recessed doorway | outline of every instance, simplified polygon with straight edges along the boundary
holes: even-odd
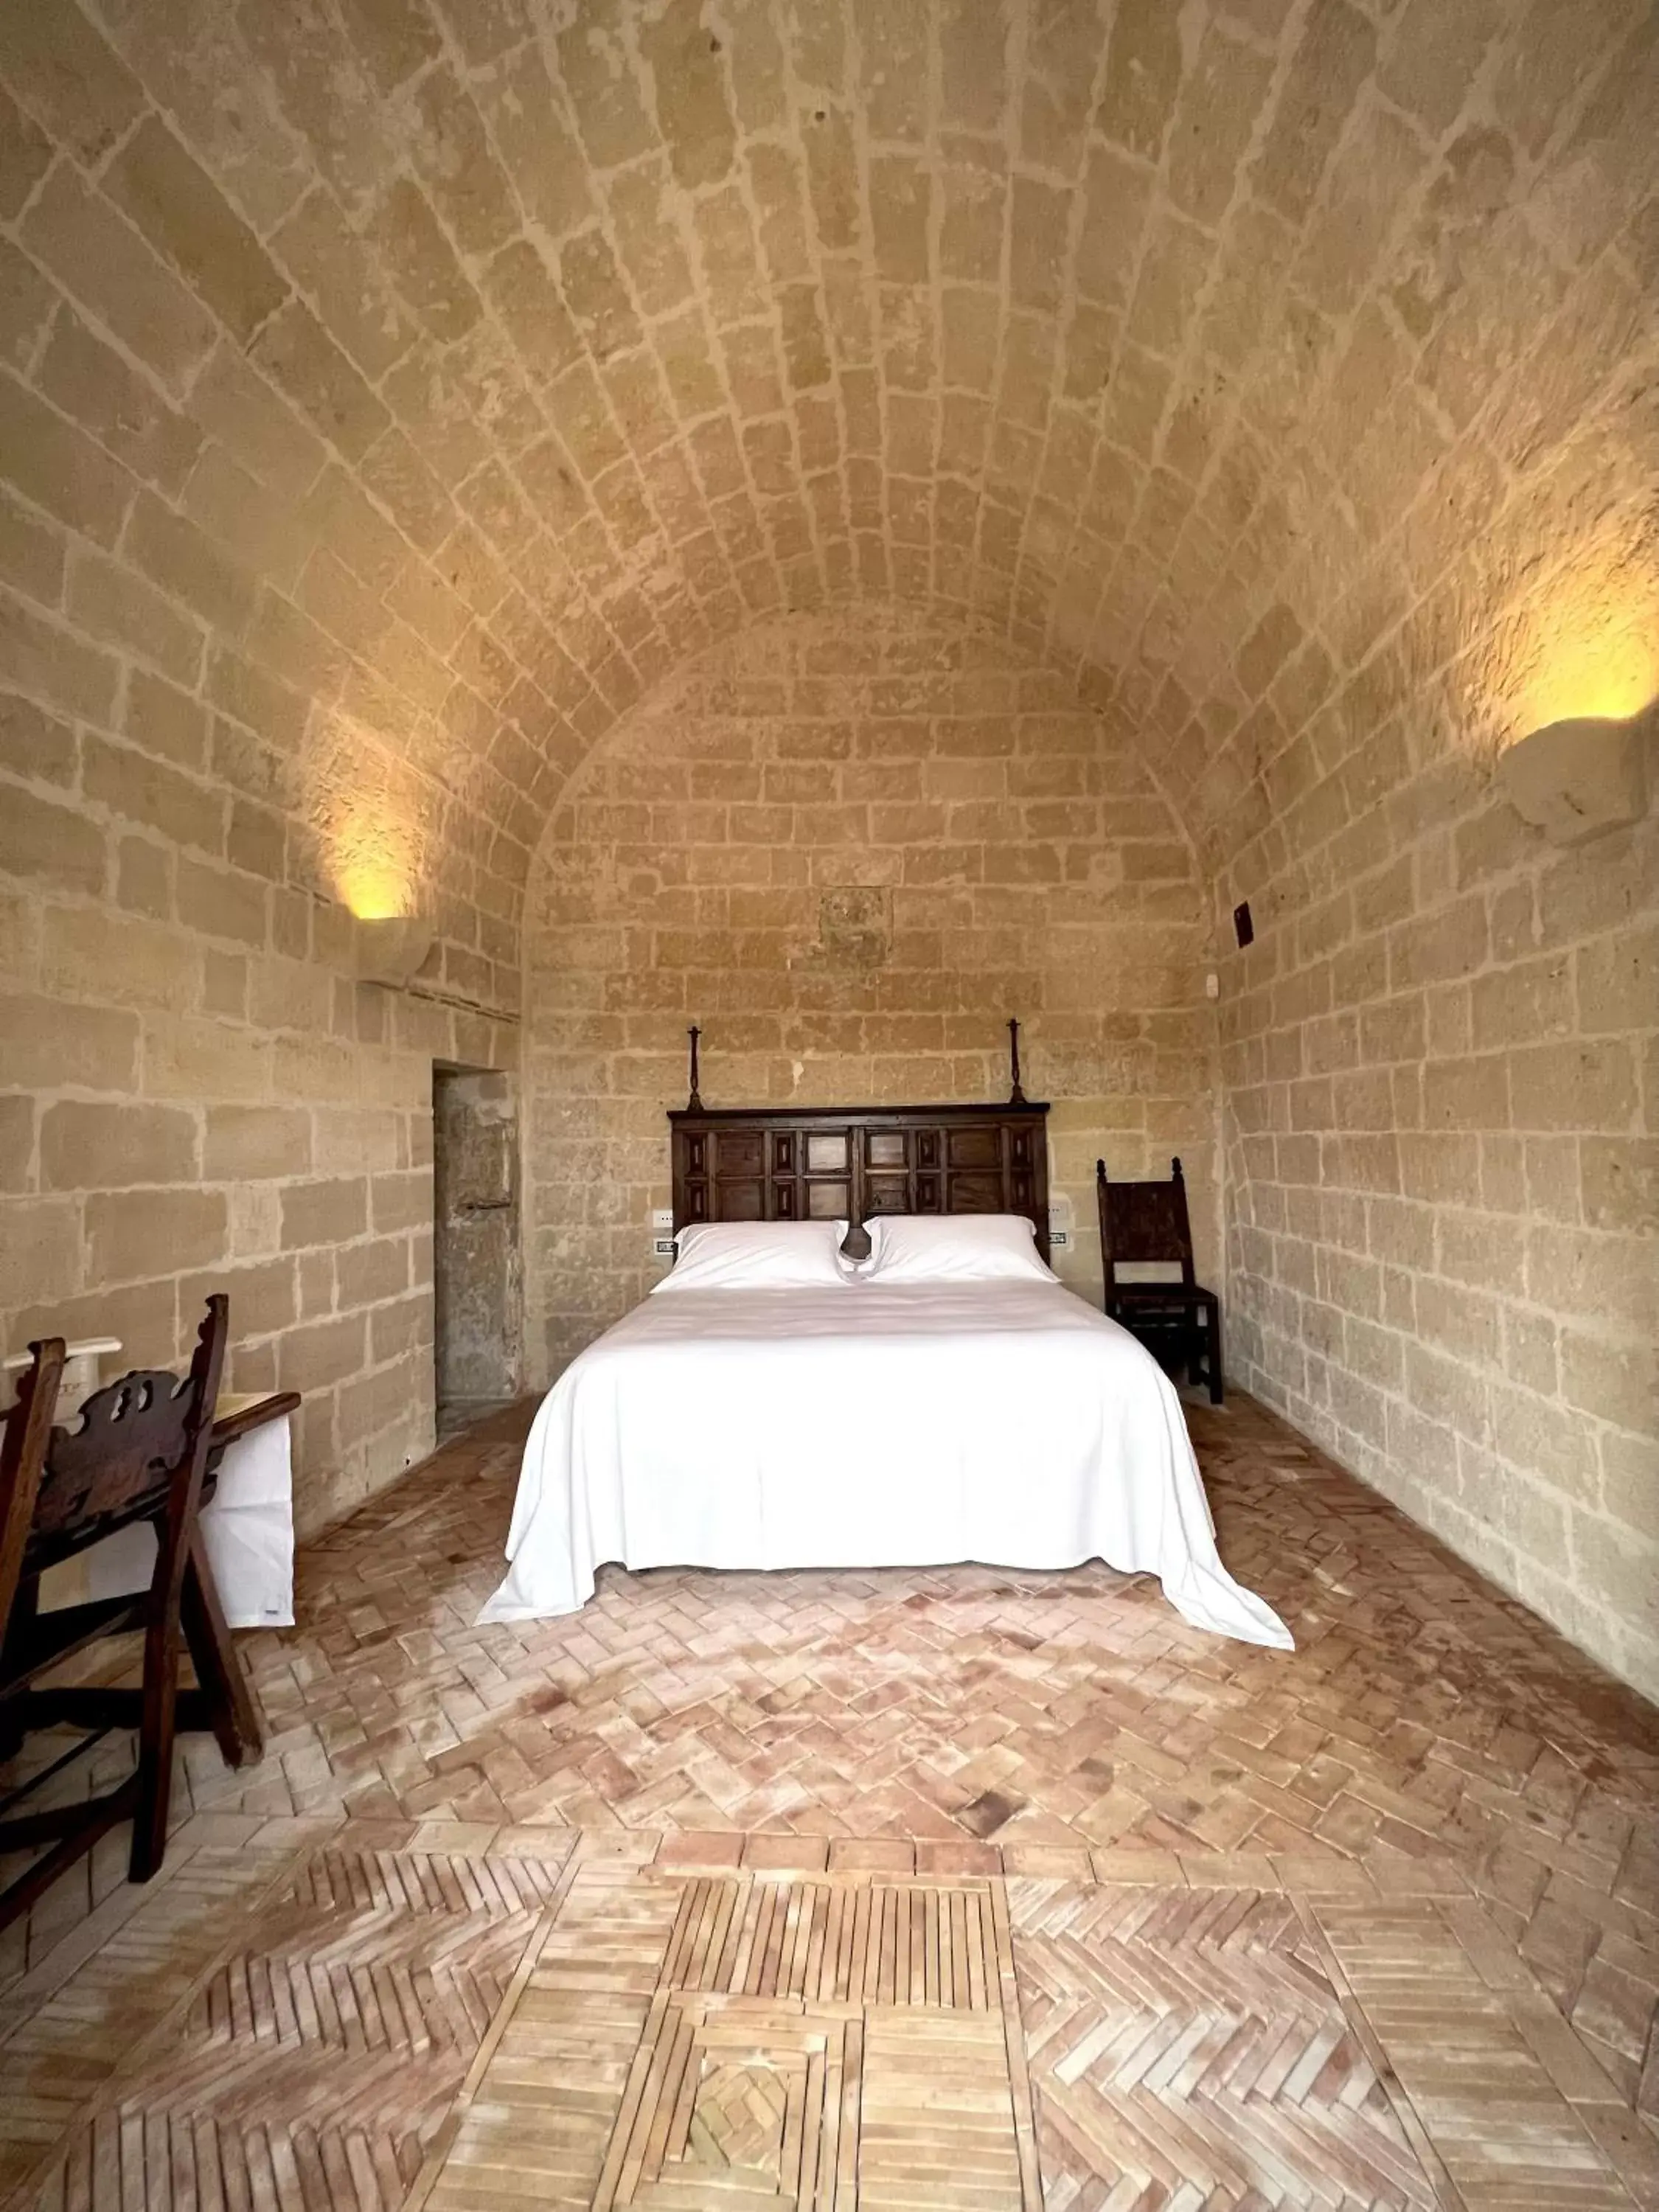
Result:
[[[441,1440],[512,1401],[520,1393],[522,1372],[522,1278],[520,1231],[519,1129],[516,1087],[511,1076],[500,1072],[437,1066],[434,1073],[435,1364],[436,1425]]]

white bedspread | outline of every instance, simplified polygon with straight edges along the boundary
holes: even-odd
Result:
[[[1292,1639],[1273,1612],[1225,1572],[1176,1393],[1149,1354],[1105,1316],[1057,1285],[1002,1283],[720,1291],[648,1298],[574,1359],[542,1404],[527,1442],[507,1548],[512,1569],[480,1616],[489,1622],[574,1612],[592,1595],[598,1565],[781,1568],[940,1565],[970,1560],[1013,1568],[1063,1568],[1099,1557],[1118,1571],[1156,1574],[1170,1600],[1193,1625],[1247,1641],[1289,1648]]]

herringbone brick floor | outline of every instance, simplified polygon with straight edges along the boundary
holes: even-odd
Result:
[[[0,2202],[9,2212],[1263,2212],[1278,2206],[1361,2212],[1622,2212],[1659,2204],[1659,2162],[1612,2087],[1480,1906],[1454,1888],[1386,1901],[1364,1886],[1226,1881],[1219,1853],[1180,1881],[1151,1853],[1117,1852],[1107,1878],[999,1874],[933,1845],[519,1829],[473,1850],[420,1829],[203,1815],[185,1826],[156,1885],[121,1893],[122,1923],[0,2008]]]
[[[1048,2204],[1087,2208],[1357,2204],[1659,2203],[1659,1717],[1247,1400],[1190,1414],[1228,1564],[1292,1626],[1293,1656],[1224,1643],[1188,1629],[1151,1584],[1095,1568],[1047,1577],[980,1570],[770,1576],[607,1571],[595,1601],[575,1619],[507,1627],[471,1625],[498,1573],[523,1422],[513,1416],[458,1441],[301,1558],[298,1630],[246,1646],[272,1733],[260,1768],[228,1775],[209,1742],[191,1741],[183,1810],[254,1838],[369,1821],[386,1848],[544,1857],[611,1842],[624,1867],[663,1846],[667,1864],[894,1871],[938,1884],[1007,1881]],[[77,1955],[131,1991],[83,1913],[121,1914],[115,1853],[59,1892],[8,1954],[20,1995]],[[792,2106],[766,2069],[722,2058],[672,2123],[688,2144],[781,2145]],[[1553,2178],[1500,2200],[1477,2154],[1510,2127],[1544,2149]],[[1273,2197],[1259,2176],[1310,2170],[1339,2138],[1371,2191]],[[1460,2180],[1424,2114],[1478,2150]],[[1222,2154],[1261,2124],[1247,2186]],[[1197,1898],[1254,1898],[1231,1929]],[[1165,1901],[1148,1922],[1109,1899],[1155,1891]],[[665,2166],[650,2185],[667,2203],[679,2183]]]

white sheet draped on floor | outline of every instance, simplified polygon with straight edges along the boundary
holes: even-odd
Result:
[[[969,1560],[1014,1569],[1066,1568],[1097,1557],[1121,1571],[1156,1574],[1171,1603],[1194,1626],[1253,1643],[1290,1648],[1292,1639],[1273,1612],[1226,1573],[1176,1390],[1128,1333],[1067,1291],[1047,1284],[988,1284],[710,1291],[648,1298],[575,1359],[543,1402],[527,1442],[507,1545],[511,1570],[483,1612],[485,1622],[569,1613],[592,1595],[598,1565],[776,1568],[936,1565]]]

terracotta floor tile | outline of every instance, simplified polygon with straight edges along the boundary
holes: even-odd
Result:
[[[522,1421],[459,1440],[299,1558],[299,1628],[244,1643],[271,1732],[264,1764],[234,1776],[202,1738],[185,1747],[179,1813],[233,1847],[302,1836],[295,1816],[377,1822],[352,1832],[394,1855],[418,1840],[455,1858],[513,1864],[515,1838],[549,1879],[635,1881],[659,1849],[708,1883],[746,1845],[767,1881],[957,1880],[1002,1865],[1089,1890],[1076,1926],[1093,1929],[1122,1897],[1178,1917],[1182,1895],[1209,1900],[1183,1940],[1214,1947],[1224,1917],[1282,1888],[1323,1912],[1370,1903],[1389,1929],[1438,1929],[1484,1991],[1489,1968],[1541,1992],[1628,2117],[1631,2173],[1659,2122],[1652,1960],[1659,1917],[1659,1716],[1245,1399],[1190,1414],[1228,1564],[1282,1613],[1298,1642],[1288,1656],[1220,1641],[1187,1628],[1152,1583],[1094,1567],[1043,1576],[988,1569],[781,1575],[604,1571],[594,1601],[574,1619],[479,1629],[475,1616],[499,1574]],[[1146,2083],[1230,2079],[1225,2045],[1209,2051],[1194,2012],[1146,2063],[1094,2048],[1105,2014],[1077,1955],[1095,2014],[1060,2025],[1079,1988],[1052,1992],[1054,2064],[1033,2059],[1036,2105],[1063,2166],[1113,2119],[1162,2142]],[[1336,2021],[1355,1996],[1335,1966],[1334,1994],[1251,2063],[1273,2075],[1281,2145],[1316,2109],[1376,2110],[1354,2087],[1370,2023],[1350,2049]],[[25,1976],[120,1887],[119,1841],[0,1949],[0,1975]],[[122,1915],[76,1971],[131,1972]],[[1481,1948],[1465,1953],[1439,1916],[1479,1901]],[[1601,2151],[1572,2136],[1589,2202],[1601,2202]],[[1290,1923],[1260,1957],[1302,1958]],[[735,2083],[718,2124],[736,2130],[743,2100]]]

